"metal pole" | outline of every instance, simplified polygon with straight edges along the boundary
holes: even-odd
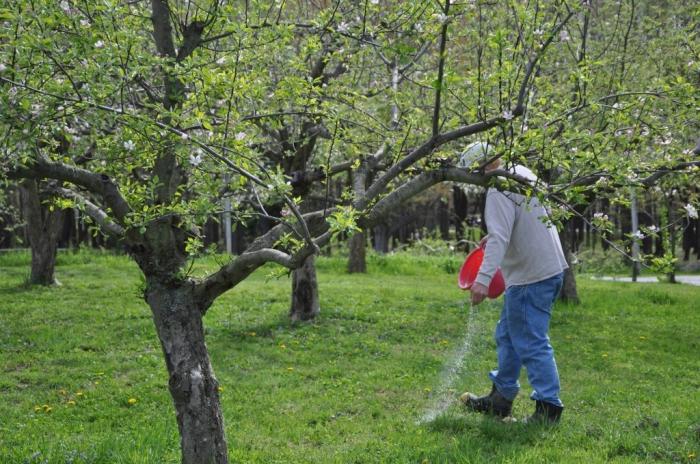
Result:
[[[631,188],[631,203],[630,207],[631,215],[632,243],[632,256],[633,260],[632,269],[632,281],[636,283],[640,271],[639,254],[640,256],[639,238],[637,234],[639,229],[638,218],[637,203],[636,192],[634,188]]]
[[[226,252],[229,254],[232,254],[232,239],[231,216],[231,201],[228,192],[224,195],[224,205],[223,203],[224,211],[223,215],[224,223],[224,232],[226,248]],[[225,186],[228,186],[230,179],[230,175],[225,173],[224,178],[224,182]]]

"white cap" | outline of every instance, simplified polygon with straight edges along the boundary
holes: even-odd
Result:
[[[510,170],[511,172],[528,180],[531,184],[537,182],[537,176],[531,170],[524,166],[520,165],[514,165]]]
[[[482,164],[489,160],[489,158],[494,152],[493,148],[489,143],[478,141],[467,146],[464,152],[460,156],[457,166],[461,168],[472,168],[475,163]]]

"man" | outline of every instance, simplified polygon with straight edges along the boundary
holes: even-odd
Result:
[[[535,411],[526,421],[558,422],[564,408],[559,396],[560,388],[558,372],[548,334],[552,306],[562,286],[564,270],[568,267],[562,249],[556,228],[546,224],[547,213],[537,200],[515,192],[502,192],[490,187],[486,195],[485,218],[488,234],[482,242],[485,247],[484,258],[475,282],[471,289],[471,301],[476,306],[486,298],[490,282],[500,264],[506,284],[504,304],[495,332],[497,346],[498,368],[490,372],[489,376],[493,383],[491,392],[481,398],[466,392],[460,399],[468,409],[482,413],[504,417],[511,416],[513,402],[519,390],[519,377],[522,365],[526,368],[529,381],[534,390],[531,397],[536,402]],[[489,154],[489,145],[479,142],[471,145],[461,160],[461,164],[488,163],[484,168],[487,173],[500,168],[500,160]],[[524,166],[517,166],[511,171],[533,182],[538,178]]]

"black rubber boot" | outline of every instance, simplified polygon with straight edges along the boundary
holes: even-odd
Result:
[[[555,424],[559,422],[564,408],[551,403],[537,400],[534,414],[524,420],[525,423],[534,423]]]
[[[479,413],[501,417],[509,417],[511,414],[513,401],[506,399],[496,388],[493,384],[490,394],[480,397],[468,392],[461,395],[460,400],[465,406],[466,408]]]

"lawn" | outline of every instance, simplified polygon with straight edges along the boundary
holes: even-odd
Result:
[[[466,389],[482,393],[490,388],[486,373],[495,363],[492,335],[501,300],[484,304],[471,313],[464,294],[456,286],[456,258],[372,255],[367,275],[346,275],[341,258],[321,258],[318,263],[322,314],[313,324],[290,325],[287,316],[290,279],[269,277],[273,268],[264,268],[216,302],[205,319],[213,367],[222,385],[222,402],[232,463],[580,463],[698,462],[700,443],[700,287],[664,284],[630,284],[579,279],[580,306],[557,305],[550,330],[562,380],[562,397],[567,409],[558,428],[510,424],[464,412],[454,403],[434,421],[420,421],[444,398],[455,398]],[[61,255],[56,275],[63,285],[55,288],[25,287],[29,256],[20,253],[0,257],[0,463],[179,463],[179,440],[163,360],[147,306],[140,296],[141,278],[137,267],[125,257],[81,252]],[[524,372],[523,389],[514,409],[520,419],[533,409]],[[214,267],[214,259],[195,265],[197,274]],[[463,348],[466,333],[472,337],[469,347]],[[462,360],[454,359],[459,350],[467,352]]]

